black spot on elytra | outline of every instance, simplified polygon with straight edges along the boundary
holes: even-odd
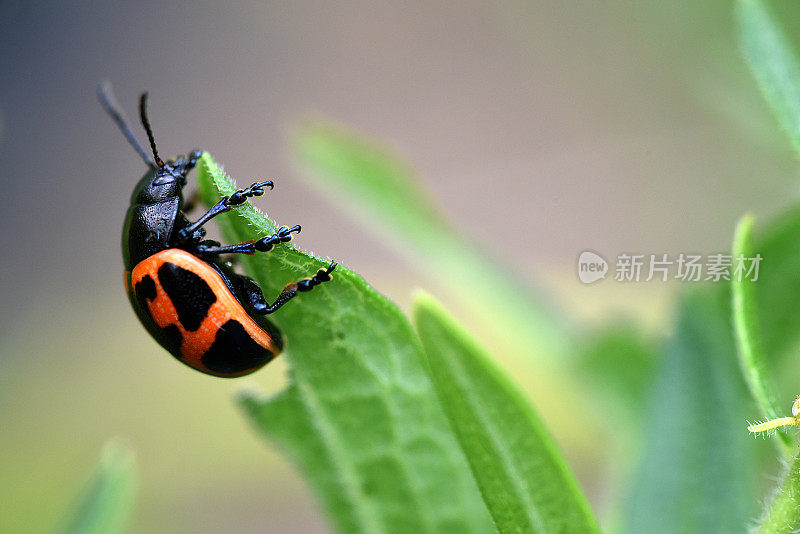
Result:
[[[210,287],[201,277],[190,271],[182,268],[172,263],[166,262],[158,270],[158,276],[159,282],[176,309],[179,321],[188,331],[194,331],[198,329],[212,304],[218,299]]]
[[[141,303],[144,303],[144,299],[154,300],[157,295],[157,289],[154,280],[149,275],[145,275],[140,281],[135,284],[134,288],[134,292]]]
[[[161,345],[172,354],[180,359],[180,348],[182,344],[182,336],[177,326],[171,324],[161,329],[160,335],[156,336]]]
[[[218,331],[214,342],[200,360],[206,368],[215,373],[226,374],[232,374],[255,369],[267,363],[274,357],[273,353],[264,348],[251,338],[241,323],[235,320],[231,319],[222,326]]]
[[[147,301],[153,301],[157,296],[157,290],[155,282],[151,276],[145,275],[134,287],[134,292],[139,305],[137,312],[140,318],[147,329],[153,336],[164,348],[177,357],[180,357],[180,349],[182,342],[182,336],[179,329],[176,325],[168,325],[163,328],[159,327],[152,318],[148,311]]]

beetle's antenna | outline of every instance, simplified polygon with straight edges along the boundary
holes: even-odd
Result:
[[[105,110],[111,117],[118,126],[130,144],[150,167],[155,167],[156,165],[150,156],[146,153],[133,134],[125,119],[124,114],[117,102],[116,102],[110,82],[104,81],[97,86],[97,94],[101,104]]]
[[[140,117],[143,125],[147,133],[155,161],[158,167],[164,167],[164,163],[160,158],[158,154],[154,137],[147,113],[147,108],[148,92],[143,92],[140,97]]]

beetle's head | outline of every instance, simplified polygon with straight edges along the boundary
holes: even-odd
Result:
[[[186,180],[189,164],[187,160],[181,157],[167,162],[162,161],[158,153],[154,137],[147,112],[147,106],[148,92],[142,93],[139,108],[141,122],[147,133],[152,152],[152,158],[147,154],[138,142],[129,127],[121,110],[114,99],[110,84],[104,82],[98,86],[98,95],[104,107],[118,125],[129,142],[150,168],[134,189],[131,201],[142,204],[148,204],[180,195]]]

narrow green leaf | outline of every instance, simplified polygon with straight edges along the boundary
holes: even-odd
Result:
[[[755,291],[757,282],[744,276],[732,276],[731,283],[733,321],[738,349],[740,366],[747,385],[764,418],[771,419],[778,418],[780,413],[775,403],[774,387],[766,375],[767,362],[763,350]],[[753,215],[745,215],[738,224],[733,241],[733,263],[755,257],[752,240]],[[792,442],[788,434],[781,429],[777,432],[781,440],[776,442],[780,448],[783,443],[783,453],[792,454]]]
[[[488,356],[430,295],[419,293],[415,299],[414,312],[415,324],[426,352],[436,388],[499,532],[582,532],[597,532],[598,528],[587,503],[577,484],[540,419],[525,398]]]
[[[627,532],[739,532],[755,516],[758,494],[754,440],[745,429],[745,387],[739,376],[734,355],[736,349],[730,323],[730,296],[725,285],[691,292],[681,301],[676,328],[659,363],[649,402],[644,449],[628,500]]]
[[[421,346],[406,318],[398,308],[343,265],[334,272],[334,280],[294,299],[271,318],[286,335],[287,347],[284,355],[291,364],[290,387],[270,400],[252,393],[242,395],[241,405],[258,430],[276,441],[300,466],[338,531],[349,533],[412,532],[492,532],[493,525],[465,459],[448,424],[425,367]],[[247,272],[257,280],[268,300],[272,300],[286,283],[312,274],[329,263],[290,246],[281,246],[270,252],[245,258]],[[276,225],[248,203],[219,218],[223,232],[229,242],[239,242],[272,234]],[[234,186],[207,154],[199,165],[200,191],[207,205],[234,191]],[[279,185],[268,196],[279,195]]]
[[[797,532],[800,527],[800,457],[795,457],[787,467],[787,471],[781,483],[772,498],[760,522],[757,532],[761,534],[782,534],[790,532]]]
[[[392,237],[399,244],[397,248],[423,270],[436,277],[462,306],[481,318],[487,333],[493,332],[494,338],[526,356],[551,357],[554,362],[567,353],[566,347],[570,341],[565,318],[519,275],[499,268],[497,261],[489,261],[479,251],[484,247],[449,227],[440,212],[420,189],[414,171],[384,148],[340,127],[322,123],[315,123],[300,129],[294,140],[295,149],[301,160],[313,170],[310,184],[354,207],[353,214],[362,213],[370,223],[365,228],[380,232],[380,238]]]
[[[761,90],[781,125],[788,135],[795,149],[800,152],[800,67],[794,51],[788,40],[767,9],[764,2],[760,0],[738,0],[739,37],[745,58]]]
[[[800,313],[787,313],[787,310],[800,310],[800,286],[797,282],[797,276],[800,269],[800,206],[796,206],[775,220],[770,222],[760,237],[754,240],[751,252],[760,254],[763,259],[760,266],[758,282],[752,284],[758,306],[757,316],[760,320],[764,357],[770,361],[773,369],[788,357],[794,358],[800,335]],[[793,389],[790,394],[797,394]]]
[[[98,465],[82,496],[59,531],[69,534],[111,534],[125,532],[134,506],[137,490],[136,462],[133,453],[128,447],[117,441],[111,441],[105,447]]]

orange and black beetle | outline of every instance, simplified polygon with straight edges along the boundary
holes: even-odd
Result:
[[[283,347],[282,334],[265,316],[277,310],[299,292],[309,291],[317,285],[330,280],[336,263],[319,270],[313,277],[287,284],[272,305],[265,300],[261,290],[252,279],[234,272],[231,263],[220,260],[221,254],[252,254],[269,251],[277,244],[289,242],[301,226],[282,227],[273,235],[253,241],[227,246],[204,238],[203,225],[214,217],[246,202],[248,198],[263,195],[265,187],[273,188],[272,181],[259,182],[222,199],[195,222],[189,222],[184,213],[183,189],[187,175],[203,153],[197,149],[187,156],[164,162],[159,157],[147,113],[147,92],[140,97],[140,118],[149,138],[153,159],[144,151],[128,126],[107,85],[102,85],[97,89],[101,103],[148,166],[149,170],[135,187],[124,224],[122,242],[126,288],[132,305],[141,322],[156,340],[177,359],[198,371],[220,377],[236,377],[252,373],[273,359]]]

